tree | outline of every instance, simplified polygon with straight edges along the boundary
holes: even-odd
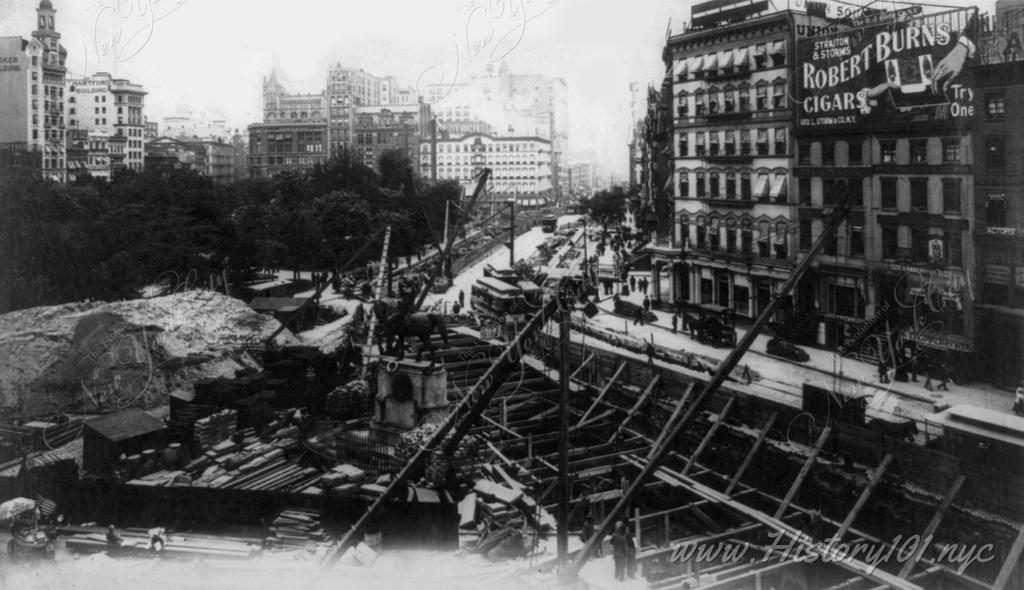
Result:
[[[381,181],[381,186],[399,191],[406,195],[413,195],[416,191],[412,160],[402,150],[390,150],[382,153],[378,161]]]
[[[618,185],[608,190],[597,191],[591,199],[583,201],[590,218],[601,224],[606,231],[609,225],[621,223],[625,218],[625,209],[627,201],[627,195],[624,189]]]

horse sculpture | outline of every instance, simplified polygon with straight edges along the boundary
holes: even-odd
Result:
[[[423,312],[407,313],[408,304],[400,300],[390,299],[381,299],[374,306],[374,312],[379,323],[381,337],[379,343],[380,353],[394,355],[399,359],[404,358],[405,336],[416,335],[422,344],[417,352],[416,360],[420,362],[424,348],[430,352],[432,367],[436,362],[436,352],[431,340],[432,333],[436,330],[441,336],[446,347],[448,343],[447,329],[442,314]]]

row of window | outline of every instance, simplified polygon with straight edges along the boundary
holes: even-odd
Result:
[[[448,152],[453,153],[488,152],[534,152],[538,151],[532,142],[500,142],[490,144],[478,143],[473,145],[461,143],[452,144],[444,143],[438,143],[438,153],[444,153]],[[421,152],[426,153],[431,153],[431,143],[424,143],[421,147]]]
[[[692,79],[749,72],[753,70],[782,67],[786,62],[784,41],[778,41],[752,45],[731,50],[684,58],[677,60],[674,67],[675,81],[680,82]]]
[[[699,170],[695,175],[692,194],[689,172],[681,172],[679,176],[680,198],[738,199],[749,200],[755,198],[763,202],[771,200],[780,204],[788,201],[787,184],[787,175],[783,173],[776,173],[773,178],[767,173],[758,173],[755,179],[750,172],[741,172],[737,178],[736,172],[708,173]]]
[[[723,251],[727,253],[754,254],[762,258],[771,258],[773,254],[775,259],[786,259],[788,255],[788,242],[784,231],[772,233],[767,229],[760,230],[756,242],[756,252],[755,247],[754,233],[752,229],[730,229],[722,226],[694,224],[693,230],[695,249],[709,251]],[[689,224],[681,224],[681,231],[683,235],[689,237],[691,229]]]
[[[774,155],[779,156],[788,155],[787,130],[784,126],[773,130],[765,128],[756,129],[756,144],[752,145],[753,129],[748,129],[686,133],[679,134],[678,157],[700,157],[726,155]],[[692,144],[693,152],[689,151]],[[775,141],[769,143],[770,138]],[[693,142],[689,141],[692,136]]]
[[[909,189],[909,202],[905,202],[902,210],[907,210],[915,212],[926,212],[930,211],[929,202],[929,177],[911,177],[906,179]],[[941,178],[941,210],[946,213],[962,214],[962,202],[963,180],[959,178]],[[899,210],[899,195],[900,177],[881,177],[880,181],[881,185],[881,209],[886,210]]]
[[[737,88],[728,87],[722,91],[716,88],[700,89],[694,92],[692,98],[684,91],[677,95],[677,116],[686,117],[692,113],[698,116],[713,115],[723,113],[768,111],[786,108],[785,95],[785,83],[780,81],[773,84],[770,96],[767,82],[762,81],[756,87],[752,102],[750,86],[744,85]]]

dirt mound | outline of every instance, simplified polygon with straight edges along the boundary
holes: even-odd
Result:
[[[163,297],[107,303],[88,302],[36,308],[0,315],[0,358],[7,360],[0,368],[0,410],[34,416],[57,412],[88,413],[108,411],[130,406],[151,407],[165,403],[167,392],[177,388],[191,389],[191,383],[200,378],[233,375],[236,371],[256,364],[243,347],[269,337],[280,325],[274,318],[255,313],[242,302],[211,291],[192,290]],[[298,344],[298,340],[287,330],[276,338],[280,344]]]

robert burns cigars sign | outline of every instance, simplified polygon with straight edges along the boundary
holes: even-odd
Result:
[[[972,8],[852,29],[843,32],[799,40],[797,49],[799,58],[795,75],[799,102],[799,126],[805,128],[866,127],[890,127],[901,122],[947,120],[967,122],[975,113],[975,92],[970,70],[974,63],[976,50],[972,37],[976,19],[976,9]]]

